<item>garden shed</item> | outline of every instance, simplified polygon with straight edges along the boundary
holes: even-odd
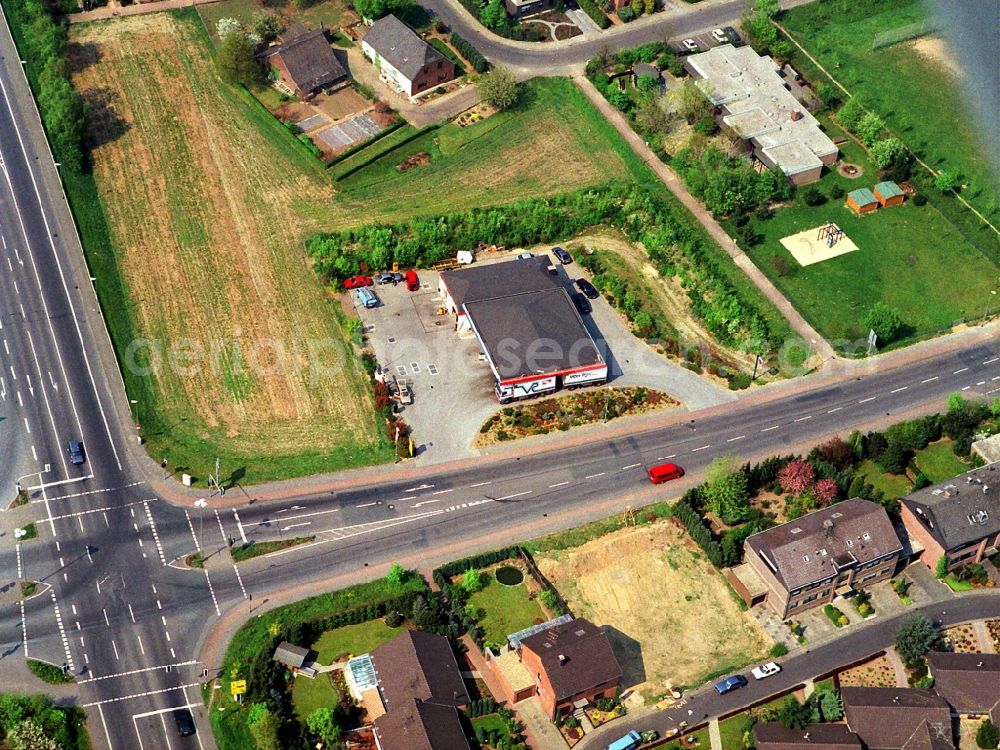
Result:
[[[873,193],[879,204],[883,207],[898,205],[904,202],[905,196],[903,190],[894,181],[884,181],[877,184],[873,189]]]
[[[867,188],[861,188],[848,193],[846,204],[851,210],[860,215],[873,212],[878,208],[879,203],[873,192]]]

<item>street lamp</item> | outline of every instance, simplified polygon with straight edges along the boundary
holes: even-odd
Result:
[[[991,300],[989,296],[987,298],[986,304],[984,308],[983,320],[983,324],[985,325]],[[997,294],[997,290],[991,290],[990,295],[995,297]]]
[[[138,403],[138,401],[134,399],[130,399],[130,413],[132,417],[132,421],[138,431],[140,426],[137,422],[136,412],[135,407]]]
[[[205,507],[207,507],[207,501],[204,499],[199,499],[194,502],[195,507],[199,508],[200,524],[200,531],[198,541],[198,552],[202,551],[203,524],[203,512]]]

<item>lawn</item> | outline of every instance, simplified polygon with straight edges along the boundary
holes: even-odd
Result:
[[[353,657],[368,652],[402,632],[402,628],[389,628],[381,618],[369,621],[325,631],[310,648],[318,653],[317,662],[323,665],[332,664],[340,655],[349,654]]]
[[[924,449],[917,452],[915,458],[917,466],[932,483],[943,482],[969,470],[971,467],[954,454],[953,448],[955,444],[953,440],[945,439],[929,445]]]
[[[259,15],[266,13],[280,17],[286,25],[296,21],[311,29],[323,26],[335,30],[343,23],[347,21],[345,14],[350,8],[350,4],[344,0],[322,0],[301,9],[290,3],[277,7],[275,3],[266,9],[257,0],[222,0],[222,2],[210,3],[198,6],[198,12],[212,35],[216,36],[216,25],[221,18],[232,17],[248,25]]]
[[[882,491],[886,499],[892,499],[899,498],[909,493],[912,489],[912,484],[906,476],[884,473],[872,460],[864,460],[856,471],[878,490]]]
[[[939,38],[930,36],[872,50],[872,42],[877,34],[921,21],[929,11],[920,0],[829,0],[793,8],[782,15],[781,24],[851,92],[860,98],[865,105],[879,113],[917,155],[936,169],[958,170],[968,186],[962,194],[996,225],[1000,222],[1000,208],[997,201],[997,173],[989,160],[980,135],[986,126],[977,121],[969,96],[961,84],[957,62]],[[989,229],[977,229],[995,249],[999,240]]]
[[[330,678],[330,673],[318,673],[312,678],[301,676],[295,677],[292,687],[292,702],[296,714],[302,723],[317,708],[331,708],[339,702],[339,695]]]
[[[529,590],[524,583],[514,586],[506,586],[497,582],[492,573],[487,572],[482,577],[485,588],[469,597],[469,604],[485,612],[479,623],[484,633],[484,641],[488,644],[493,643],[504,644],[508,635],[546,620],[546,616],[538,602],[529,598]]]
[[[956,321],[979,317],[1000,283],[1000,269],[972,245],[931,203],[919,207],[912,201],[860,217],[845,206],[844,199],[829,198],[835,184],[847,191],[875,184],[875,170],[861,147],[852,141],[841,146],[844,160],[861,166],[866,172],[859,180],[849,180],[830,170],[816,186],[829,200],[820,207],[808,207],[799,196],[767,221],[752,220],[764,240],[749,250],[750,256],[829,342],[849,352],[864,352],[867,332],[863,319],[873,302],[881,301],[899,310],[905,327],[903,338],[921,337],[949,329]],[[835,222],[860,249],[803,268],[780,243],[782,237]],[[823,122],[833,137],[844,133],[826,118]]]
[[[494,713],[483,716],[472,718],[470,722],[475,736],[476,730],[481,729],[488,736],[491,731],[495,731],[505,740],[510,740],[511,738],[507,725],[499,715]]]
[[[342,308],[313,272],[303,251],[304,240],[315,232],[491,204],[527,195],[556,193],[645,172],[642,164],[567,80],[547,79],[526,85],[521,107],[464,130],[450,125],[353,176],[338,190],[327,171],[249,95],[220,81],[211,57],[209,39],[194,9],[74,26],[70,34],[75,84],[92,103],[93,183],[85,180],[76,210],[108,322],[148,451],[203,482],[219,456],[223,479],[252,483],[387,461],[392,454],[375,420],[372,400],[348,341]],[[401,174],[394,169],[407,153],[430,148],[431,165]]]

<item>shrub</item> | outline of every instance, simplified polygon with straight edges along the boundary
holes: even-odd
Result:
[[[926,196],[921,193],[916,193],[912,199],[913,203],[917,206],[924,206],[927,202]]]
[[[400,626],[404,620],[403,616],[400,612],[393,610],[386,615],[385,620],[386,627],[395,628]]]
[[[815,207],[822,205],[826,202],[826,198],[820,190],[812,185],[802,190],[800,194],[804,203],[808,206]]]
[[[470,568],[463,573],[461,583],[462,588],[469,593],[474,593],[483,589],[483,582],[481,573],[477,570]]]
[[[897,439],[890,439],[879,461],[880,465],[886,472],[898,475],[903,474],[914,454]]]
[[[899,334],[903,325],[901,316],[898,310],[881,302],[876,302],[869,310],[864,319],[865,327],[875,331],[880,343],[885,344],[892,342]]]
[[[836,114],[838,122],[849,131],[856,132],[858,125],[866,113],[864,106],[854,97],[850,97],[839,109]]]
[[[481,73],[485,73],[489,68],[489,64],[485,57],[469,42],[456,33],[452,33],[450,39],[451,44],[459,53],[463,57],[467,60],[476,72]]]
[[[635,13],[631,6],[626,6],[621,8],[617,11],[620,20],[625,23],[631,22],[635,17]]]
[[[771,648],[769,652],[769,657],[774,658],[779,658],[784,656],[788,654],[788,649],[783,642],[776,642]]]
[[[934,183],[935,187],[942,193],[946,193],[957,190],[961,184],[960,179],[957,174],[943,169],[936,177]]]
[[[606,28],[610,25],[610,21],[593,0],[578,0],[578,6],[602,29]]]
[[[977,747],[983,750],[994,750],[1000,743],[1000,732],[988,717],[981,723],[976,732],[975,739]]]
[[[801,494],[805,492],[811,487],[815,477],[815,473],[811,465],[799,458],[786,464],[778,474],[778,480],[783,490],[795,494]]]
[[[826,604],[823,608],[824,613],[836,627],[840,628],[848,624],[849,622],[843,612],[831,604]]]
[[[840,185],[834,185],[830,191],[830,195],[832,199],[838,200],[844,197],[845,193],[845,189]]]

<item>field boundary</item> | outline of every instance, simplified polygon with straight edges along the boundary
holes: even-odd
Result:
[[[370,137],[354,145],[332,158],[326,165],[327,168],[331,168],[344,161],[355,154],[374,144],[408,124],[404,119],[400,118],[400,120]]]
[[[410,143],[428,133],[438,129],[440,125],[435,123],[417,130],[410,134],[399,142],[394,144],[386,150],[381,152],[376,151],[360,163],[352,166],[335,175],[334,181],[339,182],[347,178],[398,149]]]

